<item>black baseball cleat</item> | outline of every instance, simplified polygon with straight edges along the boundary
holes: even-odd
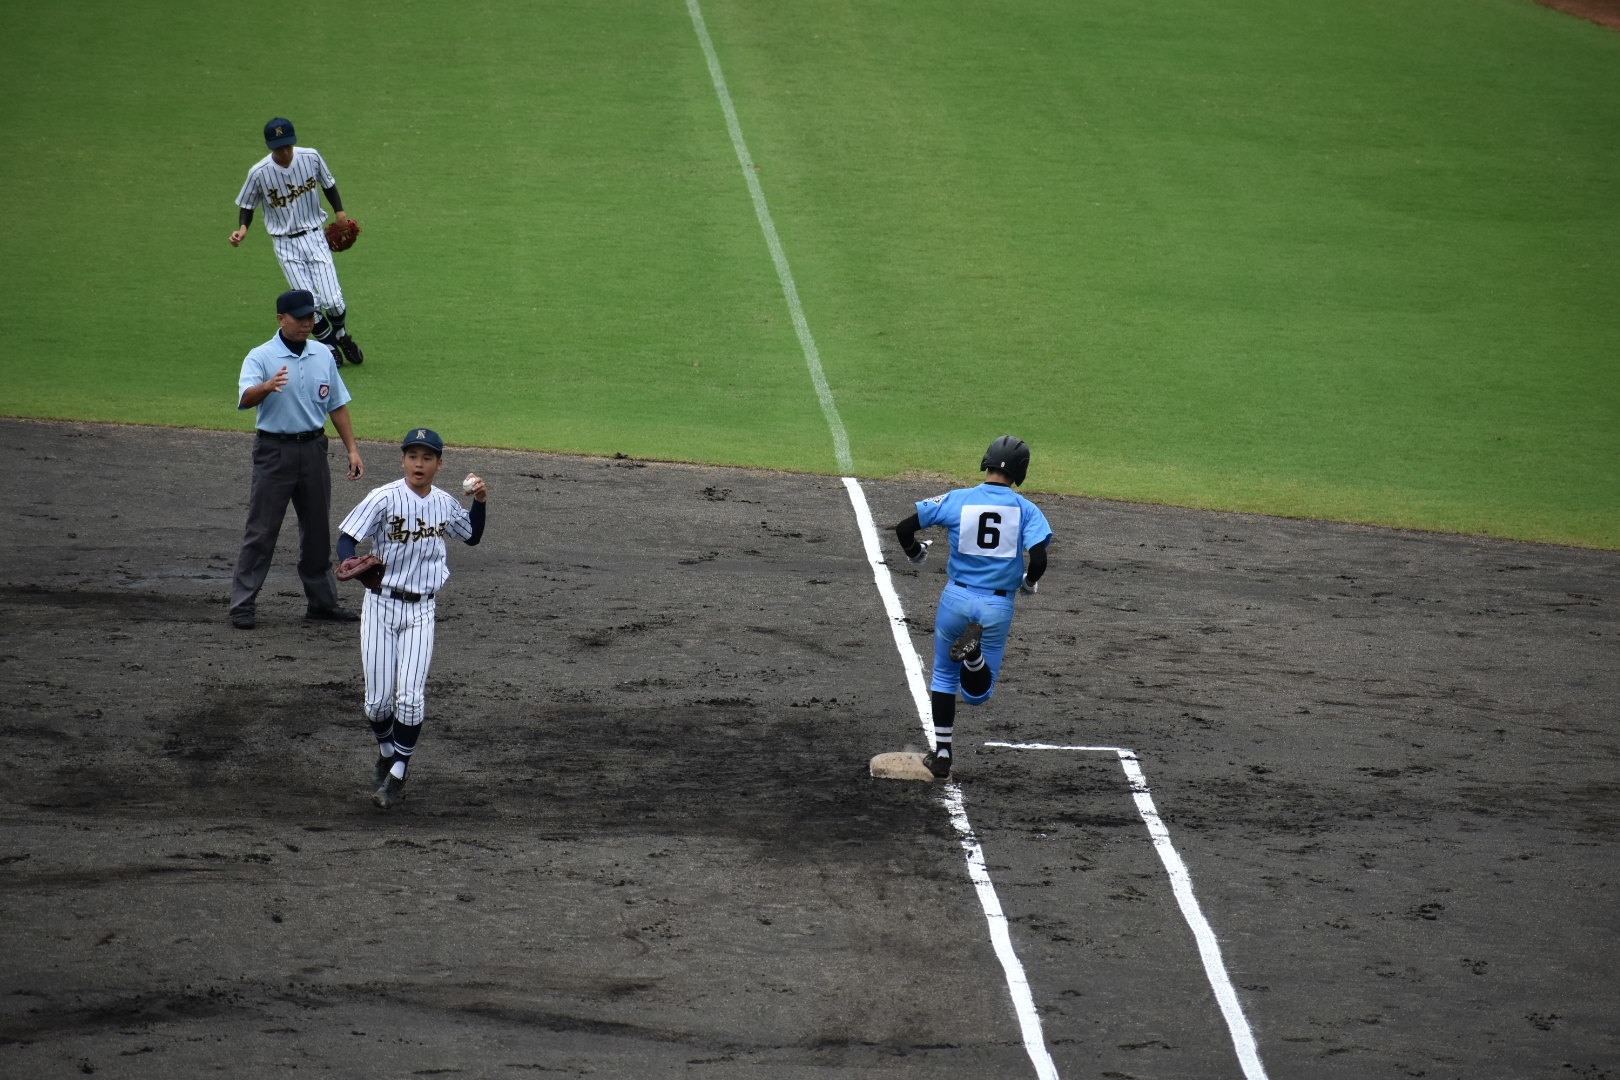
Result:
[[[340,363],[344,360],[353,365],[360,365],[365,361],[363,352],[355,340],[348,333],[337,338],[336,344],[341,358]]]
[[[230,622],[234,628],[247,630],[254,629],[256,624],[255,612],[251,610],[237,610],[230,613]]]
[[[328,608],[309,606],[306,611],[305,618],[311,620],[323,620],[341,622],[352,622],[360,620],[360,615],[352,610],[335,605]]]
[[[385,756],[378,754],[374,771],[374,780],[373,787],[375,791],[380,793],[384,788],[391,774],[390,771],[397,758],[390,756]]]
[[[391,809],[403,802],[403,795],[402,790],[406,781],[389,773],[386,777],[382,786],[373,793],[373,801],[378,807],[386,810]]]
[[[972,655],[980,651],[980,645],[983,632],[982,624],[975,623],[969,623],[961,634],[952,644],[949,651],[950,659],[954,662],[959,663],[965,661]]]
[[[947,779],[951,774],[952,758],[948,752],[942,754],[936,750],[924,756],[923,763],[936,779]]]

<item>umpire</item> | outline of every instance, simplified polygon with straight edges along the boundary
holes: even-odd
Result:
[[[244,539],[232,582],[229,613],[234,628],[254,629],[257,597],[268,572],[287,505],[291,501],[299,522],[299,574],[308,602],[306,618],[356,622],[359,614],[338,605],[336,582],[331,566],[330,513],[331,479],[327,459],[326,419],[330,418],[347,451],[349,480],[359,479],[364,472],[347,407],[351,397],[337,371],[334,355],[326,345],[310,339],[315,323],[315,300],[309,290],[290,290],[277,297],[278,334],[246,355],[239,379],[239,410],[258,408],[251,489]]]

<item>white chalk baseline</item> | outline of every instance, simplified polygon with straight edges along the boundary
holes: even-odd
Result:
[[[1204,969],[1226,1024],[1246,1080],[1266,1080],[1266,1075],[1252,1031],[1226,969],[1217,938],[1201,910],[1192,887],[1191,876],[1171,841],[1168,829],[1159,815],[1136,753],[1128,748],[1097,746],[1075,746],[987,741],[986,746],[1022,750],[1075,751],[1103,752],[1117,755],[1129,784],[1138,811],[1146,826],[1156,852],[1165,868],[1177,903],[1196,941]]]
[[[1019,749],[1104,751],[1118,754],[1154,846],[1169,874],[1178,904],[1193,933],[1244,1071],[1245,1080],[1267,1080],[1251,1032],[1226,972],[1215,935],[1198,907],[1187,872],[1157,812],[1135,753],[1124,748],[1056,746],[991,742],[986,745]],[[853,472],[853,461],[847,434],[823,370],[818,349],[803,310],[784,249],[780,242],[698,1],[685,0],[748,190],[778,277],[832,441],[839,470]],[[952,781],[943,785],[943,802],[964,851],[969,876],[974,885],[1015,1008],[1025,1048],[1039,1080],[1058,1080],[1058,1073],[1045,1042],[1041,1022],[1024,969],[1013,948],[1007,921],[985,863],[984,853],[969,820],[959,785]],[[871,513],[857,478],[843,478],[878,592],[882,598],[926,741],[934,745],[928,693],[920,659],[909,638],[904,612],[882,556]]]

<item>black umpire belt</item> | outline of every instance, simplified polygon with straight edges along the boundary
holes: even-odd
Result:
[[[414,603],[433,598],[435,594],[430,592],[425,594],[390,588],[379,590],[379,594],[396,600],[410,603]]]
[[[257,428],[257,434],[273,440],[300,443],[311,441],[324,435],[324,428],[306,432],[290,433],[272,432]]]
[[[964,583],[954,581],[950,583],[959,587],[977,589],[983,589],[983,587],[968,585]],[[1009,590],[985,590],[992,592],[995,596],[1004,597],[1009,595]]]

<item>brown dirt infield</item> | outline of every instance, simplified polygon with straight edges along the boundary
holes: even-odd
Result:
[[[870,755],[920,743],[920,732],[842,484],[835,478],[453,448],[450,469],[477,469],[494,487],[486,543],[453,552],[422,744],[404,808],[387,815],[370,806],[356,628],[305,624],[286,537],[252,633],[231,629],[222,604],[243,521],[248,435],[1,420],[12,536],[0,585],[0,817],[0,1074],[7,1077],[378,1076],[1024,1077],[1033,1075],[938,788],[866,778]],[[990,740],[1134,747],[1216,932],[1272,1077],[1587,1080],[1620,1077],[1619,967],[1620,554],[1037,495],[1059,535],[1047,584],[1021,611],[996,700],[961,717],[962,788],[1063,1077],[1186,1079],[1239,1075],[1189,935],[1114,762],[1105,756],[989,749]],[[897,563],[896,582],[924,649],[942,567]],[[397,467],[394,448],[367,443],[368,480],[335,484],[334,519]],[[915,481],[864,485],[880,523],[936,491]]]
[[[1537,2],[1559,11],[1594,22],[1612,29],[1620,30],[1620,0],[1537,0]]]

